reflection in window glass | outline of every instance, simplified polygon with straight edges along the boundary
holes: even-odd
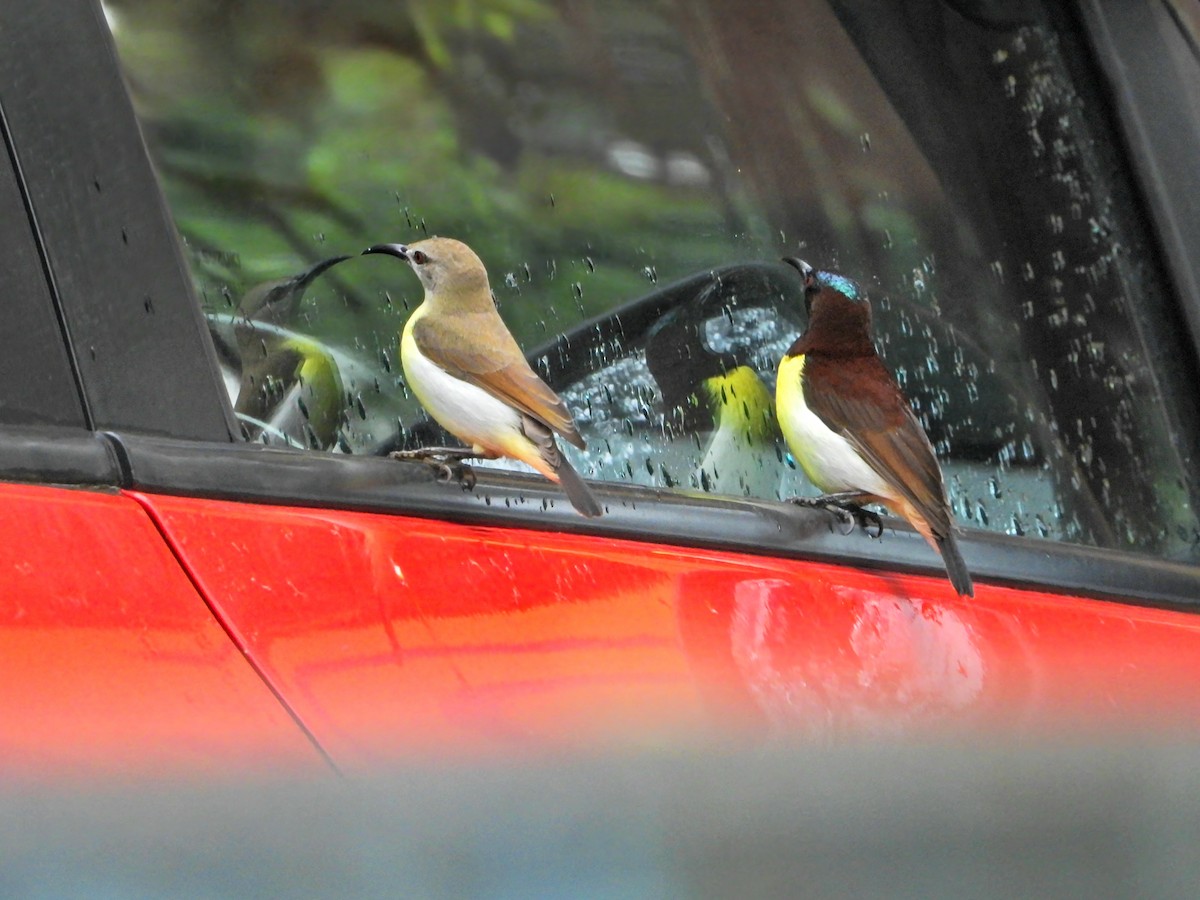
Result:
[[[421,293],[415,278],[393,258],[354,258],[325,270],[318,262],[377,243],[438,234],[462,238],[487,262],[500,312],[574,411],[590,448],[571,457],[590,477],[772,499],[810,490],[782,443],[771,410],[777,360],[805,324],[798,282],[778,257],[791,254],[860,280],[874,303],[877,343],[915,405],[945,465],[954,507],[964,526],[1197,559],[1196,479],[1186,461],[1197,432],[1192,410],[1176,407],[1169,298],[1076,42],[1052,11],[928,0],[893,11],[848,0],[768,0],[758,4],[520,0],[359,0],[345,4],[108,0],[105,8],[247,432],[254,439],[365,454],[445,440],[404,389],[397,334]]]

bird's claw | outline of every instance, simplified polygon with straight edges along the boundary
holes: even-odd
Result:
[[[826,503],[817,508],[823,509],[833,515],[837,521],[838,525],[839,531],[843,536],[847,536],[853,532],[856,524],[854,515],[847,509],[842,506],[831,503]]]
[[[822,497],[811,498],[807,497],[790,498],[792,503],[809,508],[821,509],[833,515],[838,520],[843,536],[852,533],[856,524],[864,530],[869,536],[877,539],[881,537],[883,532],[883,524],[880,515],[856,503]]]
[[[434,466],[437,479],[440,483],[457,483],[466,491],[473,490],[477,482],[475,474],[471,467],[460,462],[453,462],[445,460],[430,460],[430,464]]]
[[[852,514],[858,524],[868,536],[877,539],[881,538],[883,533],[883,524],[881,516],[875,512],[860,506],[855,509]]]
[[[436,480],[440,483],[457,483],[465,490],[472,490],[477,482],[473,469],[459,460],[447,455],[419,450],[393,451],[387,455],[392,459],[424,462],[433,469]]]

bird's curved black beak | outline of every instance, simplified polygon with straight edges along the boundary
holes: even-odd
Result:
[[[405,261],[409,261],[408,250],[406,245],[396,243],[390,244],[385,243],[374,245],[363,251],[361,255],[374,254],[383,254],[393,256]]]
[[[338,255],[320,261],[314,264],[308,269],[295,276],[294,280],[298,286],[306,286],[330,268],[339,263],[352,258],[350,255]]]
[[[806,290],[814,288],[816,283],[816,273],[813,267],[805,261],[795,257],[783,257],[782,262],[794,268],[801,274],[804,284]]]
[[[806,277],[813,272],[813,268],[806,262],[796,257],[783,257],[781,261],[797,270],[801,275]]]

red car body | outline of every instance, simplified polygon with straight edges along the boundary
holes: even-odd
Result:
[[[0,745],[7,775],[192,774],[262,769],[362,771],[416,759],[501,757],[663,744],[762,743],[783,735],[830,738],[994,733],[1009,736],[1190,728],[1200,710],[1200,621],[1191,613],[981,583],[974,601],[957,597],[944,578],[632,541],[378,514],[218,501],[126,491],[91,491],[9,484],[0,488],[5,514],[0,560],[6,606],[1,631]]]

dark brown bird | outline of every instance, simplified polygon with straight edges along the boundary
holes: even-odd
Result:
[[[811,481],[828,495],[808,502],[858,510],[858,503],[882,503],[902,515],[941,554],[952,585],[961,596],[973,596],[972,579],[957,545],[953,516],[948,503],[941,470],[930,442],[895,379],[879,359],[871,339],[870,306],[854,282],[837,274],[816,271],[801,259],[786,259],[803,277],[808,326],[783,357],[779,367],[776,395],[777,418],[789,447]]]

